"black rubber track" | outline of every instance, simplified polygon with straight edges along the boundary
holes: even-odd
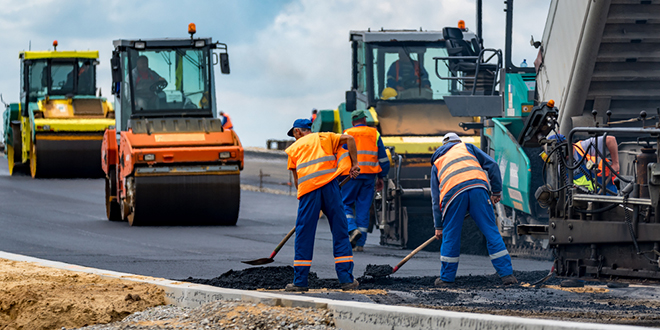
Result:
[[[238,219],[240,200],[240,177],[237,173],[229,175],[190,175],[168,176],[148,176],[135,178],[135,203],[133,225],[235,225]]]

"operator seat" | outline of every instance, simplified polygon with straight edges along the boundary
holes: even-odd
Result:
[[[474,38],[468,42],[464,38],[463,32],[459,28],[449,27],[443,28],[443,38],[445,39],[448,57],[454,57],[479,56],[483,51],[479,45],[478,40]],[[482,91],[487,94],[496,93],[493,90],[493,79],[497,69],[497,64],[489,64],[481,62],[479,65],[479,74],[476,74],[477,78],[477,90]],[[449,69],[455,77],[463,76],[467,77],[475,75],[477,68],[477,63],[478,59],[462,59],[458,58],[448,60]],[[464,79],[463,84],[466,90],[471,90],[474,80]]]

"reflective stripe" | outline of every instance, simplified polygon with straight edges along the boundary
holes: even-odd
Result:
[[[316,172],[311,174],[306,175],[300,178],[299,177],[298,183],[299,185],[304,182],[310,179],[311,179],[327,174],[333,173],[335,172],[337,168],[333,168]]]
[[[475,170],[481,171],[483,174],[483,169],[479,167],[473,166],[468,166],[452,172],[453,173],[448,174],[445,178],[443,178],[441,184],[440,182],[440,187],[444,187],[445,183],[450,179],[455,176],[459,174]]]
[[[349,218],[354,218],[354,216],[350,214],[346,214],[346,217]]]
[[[341,263],[353,262],[353,259],[349,259],[347,260],[339,260],[335,261],[336,264]]]
[[[330,156],[326,156],[297,165],[296,170],[299,170],[308,166],[309,166],[320,163],[329,161],[333,161],[337,158],[333,155]]]
[[[377,166],[379,165],[378,162],[358,162],[358,165],[361,166]]]
[[[451,257],[441,256],[441,261],[443,262],[454,263],[458,263],[459,261],[459,257]]]
[[[357,152],[357,154],[372,155],[378,156],[378,151],[371,151],[361,150]]]
[[[357,227],[358,230],[362,232],[363,232],[363,233],[368,231],[368,228],[364,227]]]
[[[490,255],[490,258],[491,260],[499,258],[504,256],[509,255],[509,253],[507,249],[503,250],[494,254]]]
[[[470,156],[464,156],[455,159],[444,165],[443,168],[438,171],[438,175],[439,175],[445,171],[446,169],[455,164],[463,161],[474,160],[476,160],[476,157]]]
[[[349,156],[349,153],[347,152],[345,152],[339,157],[338,162]]]
[[[388,157],[384,157],[377,160],[382,163],[387,162],[389,162],[389,158]]]
[[[306,266],[307,267],[311,266],[311,264],[312,260],[294,260],[294,267]]]

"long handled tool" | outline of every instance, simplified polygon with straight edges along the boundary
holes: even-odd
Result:
[[[274,257],[291,237],[295,232],[295,225],[287,234],[277,246],[268,258],[262,258],[254,260],[244,261],[240,262],[251,265],[261,265],[268,264],[274,262]],[[347,183],[351,176],[347,176],[339,185],[341,187]]]
[[[403,259],[393,268],[388,265],[368,265],[365,272],[365,275],[375,277],[384,277],[393,274],[397,271],[409,260],[416,254],[423,249],[435,241],[438,237],[433,236],[414,250]]]

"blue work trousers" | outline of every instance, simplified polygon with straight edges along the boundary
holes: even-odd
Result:
[[[444,217],[441,253],[441,280],[445,282],[454,282],[458,266],[460,251],[460,241],[463,222],[468,211],[479,229],[485,236],[487,243],[487,249],[492,263],[500,277],[512,275],[512,265],[510,256],[497,227],[492,205],[487,190],[479,188],[475,188],[459,193],[449,205]]]
[[[294,272],[294,284],[298,286],[307,287],[309,270],[312,262],[315,235],[319,218],[319,212],[323,211],[327,218],[333,238],[333,252],[335,259],[335,267],[340,283],[352,283],[354,279],[352,273],[354,265],[351,246],[348,233],[347,220],[343,211],[338,183],[334,180],[323,186],[300,197],[296,225]]]
[[[357,246],[364,246],[367,238],[367,232],[369,224],[369,220],[370,210],[375,192],[374,188],[375,184],[375,179],[373,175],[371,178],[361,178],[349,180],[341,189],[344,210],[348,223],[348,232],[358,229],[363,234],[357,242]]]

